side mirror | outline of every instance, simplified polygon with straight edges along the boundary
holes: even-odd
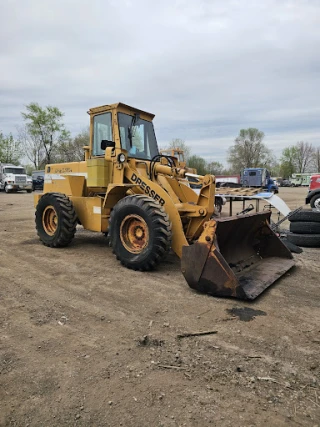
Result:
[[[101,150],[106,150],[106,148],[115,148],[115,142],[113,141],[106,140],[102,140],[101,143]]]

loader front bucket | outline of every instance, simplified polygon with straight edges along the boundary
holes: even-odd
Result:
[[[223,218],[208,221],[198,241],[190,246],[184,246],[182,252],[181,266],[184,276],[190,287],[199,291],[216,296],[233,297],[241,299],[254,299],[279,278],[287,272],[294,264],[292,254],[275,234],[269,226],[271,211],[240,216]]]

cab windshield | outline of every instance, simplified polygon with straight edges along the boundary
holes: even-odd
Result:
[[[138,115],[133,116],[122,113],[118,113],[118,118],[121,146],[124,149],[128,151],[128,157],[150,160],[155,156],[159,154],[157,143],[152,122],[141,119]]]
[[[19,168],[7,167],[4,169],[4,173],[7,174],[11,173],[12,174],[24,174],[26,173],[24,168]]]

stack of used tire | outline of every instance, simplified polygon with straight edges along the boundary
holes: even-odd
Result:
[[[287,240],[293,243],[298,246],[305,247],[320,247],[320,211],[313,209],[304,209],[299,211],[295,212],[288,218],[290,222],[290,231],[287,235]]]

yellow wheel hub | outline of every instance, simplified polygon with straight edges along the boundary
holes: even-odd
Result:
[[[58,217],[56,211],[53,206],[49,205],[51,206],[47,206],[43,212],[42,217],[42,223],[44,230],[47,234],[52,236],[56,232],[58,224]]]
[[[125,217],[122,221],[120,227],[120,238],[122,243],[126,250],[132,253],[140,253],[147,247],[149,240],[149,232],[147,224],[144,219],[140,215],[132,214]]]

